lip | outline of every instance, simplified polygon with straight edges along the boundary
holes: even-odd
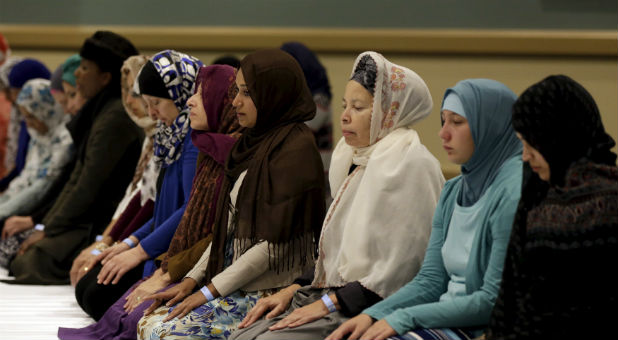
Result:
[[[452,151],[453,149],[454,148],[444,145],[443,144],[443,148],[448,152]]]
[[[350,136],[355,135],[355,133],[351,131],[347,130],[342,130],[342,135],[345,136]]]

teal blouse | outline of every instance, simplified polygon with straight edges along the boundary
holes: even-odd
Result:
[[[461,184],[461,176],[456,177],[446,182],[433,218],[431,236],[422,267],[415,278],[388,298],[362,312],[378,320],[383,319],[399,334],[418,328],[465,327],[479,327],[487,325],[499,289],[507,246],[514,217],[520,197],[523,165],[519,154],[503,162],[498,174],[481,198],[485,202],[478,214],[478,228],[472,229],[475,233],[465,273],[466,295],[440,301],[440,297],[447,291],[450,278],[445,268],[442,251]]]

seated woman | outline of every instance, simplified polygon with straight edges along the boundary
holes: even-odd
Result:
[[[96,320],[100,319],[104,312],[134,284],[143,277],[151,275],[155,271],[154,259],[166,251],[183,214],[189,198],[192,183],[194,176],[198,150],[192,143],[186,102],[193,94],[194,84],[201,62],[194,57],[172,50],[166,50],[156,54],[144,65],[138,77],[140,91],[147,104],[149,113],[160,120],[154,139],[154,159],[162,167],[156,184],[159,188],[155,203],[153,217],[123,241],[104,250],[97,258],[101,263],[90,270],[76,285],[76,298],[81,307]]]
[[[134,87],[136,77],[140,69],[148,60],[146,56],[139,55],[130,57],[125,60],[121,69],[121,92],[124,109],[133,122],[144,130],[145,136],[140,157],[132,180],[126,190],[125,195],[118,205],[110,223],[104,231],[93,244],[82,250],[80,254],[73,262],[70,273],[71,284],[74,285],[97,263],[96,258],[102,251],[116,242],[122,241],[151,218],[155,199],[155,184],[160,168],[155,162],[153,157],[154,137],[157,122],[156,117],[150,117],[146,111],[144,101],[140,95],[135,94]],[[75,93],[75,89],[70,89],[71,83],[64,83],[71,100],[78,97],[80,93]]]
[[[70,134],[65,125],[68,117],[64,113],[60,105],[54,101],[50,89],[50,81],[43,79],[34,79],[25,83],[17,98],[17,105],[26,122],[29,134],[31,137],[25,165],[20,174],[12,180],[7,190],[0,194],[0,221],[10,216],[24,214],[40,203],[40,199],[44,197],[72,158],[73,152],[73,142]],[[21,244],[33,231],[32,227],[23,229],[7,225],[2,231],[2,240],[0,244],[0,266],[7,267],[9,263],[16,254]]]
[[[292,57],[280,50],[262,50],[245,56],[237,73],[236,81],[238,92],[233,101],[240,125],[247,128],[232,149],[225,166],[226,178],[222,184],[221,199],[217,207],[212,242],[196,266],[177,286],[149,297],[156,300],[138,324],[138,339],[181,338],[188,336],[193,338],[226,339],[258,299],[292,283],[293,279],[313,264],[314,240],[318,237],[321,224],[325,212],[323,167],[311,131],[304,123],[315,115],[315,106],[300,67]],[[167,305],[155,310],[163,301],[171,298]],[[169,314],[169,307],[180,301]],[[204,285],[201,289],[190,295],[195,288]]]
[[[614,275],[607,261],[618,258],[618,170],[616,166],[616,154],[610,150],[616,143],[605,131],[596,103],[588,91],[572,79],[563,75],[548,77],[524,91],[515,104],[513,110],[513,126],[524,146],[523,159],[526,164],[526,174],[507,255],[500,293],[491,317],[487,339],[604,339],[615,332],[615,310],[618,304]]]
[[[224,162],[239,134],[240,127],[229,96],[229,91],[234,84],[234,69],[229,66],[216,65],[201,68],[196,79],[195,93],[187,102],[190,112],[191,136],[193,143],[200,151],[198,158],[198,169],[193,183],[190,199],[181,221],[174,235],[160,268],[149,278],[136,284],[108,309],[98,323],[81,329],[70,329],[60,328],[58,335],[60,339],[136,339],[137,323],[150,303],[144,303],[143,297],[153,294],[172,283],[179,281],[196,263],[212,238],[212,227],[215,211],[224,174],[223,168]],[[196,250],[195,255],[182,257],[182,253],[198,245],[203,246],[199,254]],[[193,264],[181,263],[175,257],[180,257]]]
[[[363,311],[360,315],[346,322],[330,335],[326,339],[341,339],[349,335],[349,339],[383,339],[399,334],[399,339],[463,339],[478,335],[487,324],[498,291],[506,249],[519,197],[522,170],[521,145],[511,126],[511,111],[516,95],[504,85],[496,81],[485,79],[468,79],[460,82],[446,91],[441,111],[442,127],[439,134],[450,161],[461,166],[461,175],[446,182],[434,215],[431,236],[421,269],[414,279],[388,298]]]
[[[376,52],[365,52],[358,56],[345,90],[341,120],[343,136],[334,151],[330,169],[332,191],[335,195],[322,228],[317,264],[287,288],[272,296],[260,300],[239,326],[231,339],[323,339],[344,321],[391,294],[413,278],[420,268],[430,234],[432,213],[435,209],[444,180],[439,163],[421,143],[417,133],[411,126],[429,115],[433,106],[430,93],[423,80],[412,70],[393,64]],[[268,310],[272,310],[265,319],[252,324]]]

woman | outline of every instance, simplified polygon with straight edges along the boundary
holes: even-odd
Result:
[[[96,320],[100,319],[104,312],[136,282],[144,276],[150,276],[155,270],[154,259],[166,251],[187,204],[195,171],[197,156],[197,150],[192,143],[186,102],[193,93],[195,78],[201,62],[194,57],[172,50],[167,50],[156,54],[144,65],[138,77],[140,91],[147,104],[149,112],[160,120],[154,139],[154,160],[161,165],[161,172],[157,181],[159,188],[155,203],[153,217],[139,229],[119,243],[104,250],[97,258],[102,263],[89,271],[76,285],[76,297],[81,307]]]
[[[196,92],[186,103],[191,109],[190,118],[193,144],[200,150],[197,173],[193,183],[191,197],[179,226],[176,231],[160,268],[149,278],[136,284],[109,308],[98,323],[82,329],[59,329],[59,339],[136,339],[137,323],[150,303],[144,303],[143,297],[156,292],[182,278],[198,260],[201,254],[193,256],[192,265],[179,264],[176,258],[204,240],[210,244],[215,207],[220,196],[219,192],[224,175],[223,168],[224,161],[235,141],[240,128],[228,94],[230,87],[234,82],[234,68],[227,66],[216,65],[201,68],[196,79]]]
[[[71,159],[74,151],[72,139],[65,125],[67,117],[51,95],[49,80],[41,79],[34,79],[25,83],[17,99],[17,105],[26,122],[29,134],[31,137],[24,169],[16,178],[12,180],[7,190],[0,195],[0,221],[10,216],[24,214],[40,203],[40,199],[45,196]],[[2,230],[2,240],[0,244],[0,266],[7,267],[9,262],[16,254],[20,245],[33,231],[32,227],[25,229],[8,226]]]
[[[591,95],[579,83],[564,75],[548,77],[524,91],[515,104],[513,110],[513,126],[524,146],[523,159],[526,164],[526,175],[508,249],[501,289],[491,318],[487,337],[491,339],[530,339],[607,338],[615,329],[614,311],[618,304],[614,276],[607,263],[618,256],[618,170],[616,166],[616,154],[610,150],[615,144],[614,140],[605,132],[597,106]]]
[[[323,225],[317,264],[291,286],[272,296],[259,300],[239,327],[248,329],[235,332],[231,338],[290,339],[322,339],[344,321],[391,294],[414,277],[420,267],[429,237],[432,216],[444,181],[439,163],[421,143],[417,132],[410,127],[430,114],[433,100],[423,80],[412,70],[393,64],[376,52],[365,52],[358,56],[345,91],[341,120],[343,137],[334,152],[330,170],[332,189],[336,194]],[[266,310],[271,310],[266,319],[253,324]],[[410,200],[416,201],[411,207]]]
[[[227,338],[257,299],[288,285],[313,262],[314,246],[325,211],[323,167],[310,130],[304,123],[315,115],[315,107],[298,62],[281,50],[261,50],[243,58],[235,80],[238,90],[233,102],[241,126],[247,128],[232,149],[225,166],[226,178],[223,183],[211,245],[191,272],[177,286],[149,297],[156,300],[138,324],[138,339],[177,338],[190,335],[195,338]],[[169,299],[168,304],[151,313],[162,301]],[[169,306],[179,303],[168,315]],[[196,288],[201,286],[201,290],[191,293]],[[166,322],[177,316],[173,322]]]
[[[446,339],[459,339],[478,335],[487,323],[499,286],[503,263],[514,214],[519,200],[518,188],[521,184],[521,146],[511,126],[511,111],[516,95],[502,83],[486,79],[468,79],[460,82],[446,91],[441,109],[443,126],[439,134],[450,161],[461,166],[462,174],[448,181],[443,189],[434,215],[431,236],[423,264],[417,276],[393,295],[367,309],[341,326],[326,339],[340,339],[349,334],[349,339],[382,339],[399,334],[400,338],[433,339],[436,333]]]
[[[76,89],[76,80],[75,73],[81,62],[81,56],[78,54],[74,54],[65,61],[62,66],[62,86],[66,99],[66,112],[74,116],[78,113],[79,109],[84,105],[86,101]]]
[[[155,184],[160,168],[153,160],[154,135],[156,130],[156,120],[149,116],[145,109],[145,103],[142,98],[133,91],[135,80],[140,69],[148,60],[145,55],[130,56],[123,64],[121,71],[121,91],[123,105],[127,114],[137,125],[143,129],[146,136],[142,146],[142,150],[133,179],[125,191],[125,195],[118,205],[110,223],[101,236],[91,245],[83,250],[73,262],[70,274],[71,278],[71,284],[75,285],[96,263],[96,257],[105,249],[115,242],[122,241],[120,234],[130,225],[134,226],[127,236],[152,217],[152,213],[155,196]],[[66,80],[65,88],[72,86],[69,80]],[[71,89],[67,89],[70,94]]]

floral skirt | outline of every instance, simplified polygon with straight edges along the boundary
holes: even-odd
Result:
[[[34,231],[34,229],[30,229],[13,235],[12,236],[0,241],[0,267],[8,268],[11,260],[15,257],[21,245]]]
[[[478,330],[466,330],[454,328],[443,328],[439,329],[420,329],[408,332],[404,334],[388,338],[387,340],[469,340],[476,339],[482,332]]]
[[[144,316],[138,323],[138,339],[148,340],[169,339],[226,339],[236,328],[248,312],[256,303],[259,298],[271,294],[263,291],[244,293],[246,292],[237,291],[225,297],[220,297],[198,307],[181,319],[175,318],[167,322],[161,322],[168,315],[169,307],[160,307],[148,316]]]

